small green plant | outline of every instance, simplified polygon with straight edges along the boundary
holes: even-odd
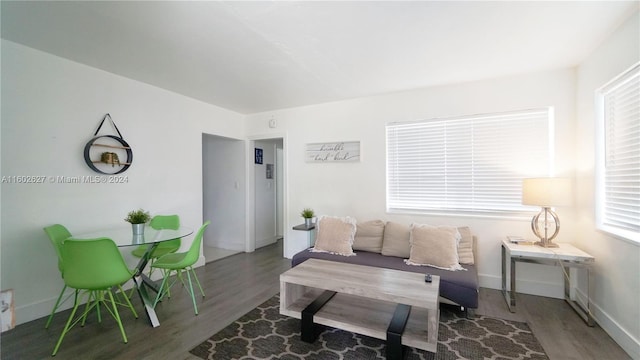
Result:
[[[314,210],[309,208],[306,208],[302,210],[300,214],[303,218],[308,219],[313,218],[315,215]]]
[[[127,216],[124,220],[132,224],[142,224],[147,223],[150,219],[151,218],[149,212],[144,211],[143,209],[140,209],[129,212]]]

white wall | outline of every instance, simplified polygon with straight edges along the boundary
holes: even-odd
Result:
[[[276,226],[276,174],[275,168],[276,152],[276,142],[273,140],[260,140],[255,142],[255,147],[263,150],[263,164],[254,164],[255,188],[255,247],[258,248],[274,243],[277,239]],[[271,179],[266,179],[266,167],[268,163],[274,165]]]
[[[595,208],[594,195],[595,137],[600,135],[595,133],[597,119],[594,104],[596,90],[621,73],[640,61],[640,16],[638,11],[629,19],[588,58],[578,68],[577,124],[576,129],[577,138],[576,151],[578,155],[576,159],[577,210],[578,234],[576,238],[582,248],[595,256],[596,260],[589,290],[584,282],[580,288],[583,298],[588,292],[592,300],[592,309],[599,324],[634,358],[640,360],[640,244],[617,238],[595,229]]]
[[[56,256],[42,228],[55,223],[64,224],[75,234],[124,224],[123,219],[128,211],[141,207],[155,213],[179,213],[183,224],[197,228],[202,222],[202,133],[239,138],[244,137],[244,127],[241,115],[170,92],[2,40],[2,123],[1,134],[2,156],[2,175],[71,176],[95,175],[84,162],[82,152],[84,145],[92,136],[102,116],[109,111],[133,151],[133,166],[123,174],[129,181],[125,184],[62,184],[48,181],[43,184],[2,184],[1,287],[15,289],[17,323],[22,323],[48,314],[63,284],[57,269]],[[191,236],[182,244],[189,247]],[[127,260],[133,261],[126,250]]]
[[[588,293],[591,298],[591,309],[599,324],[634,358],[640,358],[640,247],[636,244],[596,231],[594,216],[594,164],[595,138],[594,90],[640,60],[640,16],[636,13],[576,69],[564,69],[419,90],[256,114],[247,117],[247,134],[267,134],[271,131],[286,132],[288,140],[285,152],[288,159],[288,211],[285,215],[287,229],[301,222],[299,211],[305,207],[313,207],[318,214],[351,215],[362,221],[377,218],[408,223],[412,221],[438,224],[469,225],[478,237],[478,262],[481,287],[500,288],[500,240],[507,234],[521,234],[531,238],[530,219],[516,220],[435,216],[416,216],[387,214],[385,210],[385,151],[384,124],[390,122],[530,108],[541,106],[554,106],[556,111],[556,175],[574,177],[576,188],[574,206],[557,209],[563,225],[557,241],[571,242],[594,255],[596,260],[589,287],[584,276],[580,276],[578,294],[583,303]],[[518,264],[518,292],[562,298],[563,285],[559,268],[544,267],[528,264]],[[305,143],[361,140],[361,162],[341,164],[308,164],[303,161]],[[286,240],[296,240],[294,231],[289,230],[285,242],[285,256],[291,257],[299,246]],[[268,129],[268,120],[273,117],[278,118],[278,129]]]
[[[478,258],[481,286],[499,289],[501,276],[500,259],[500,242],[508,234],[520,234],[531,237],[530,219],[510,220],[505,219],[399,215],[386,213],[385,196],[385,124],[391,122],[552,106],[556,109],[556,173],[565,176],[573,176],[574,136],[575,73],[572,68],[419,90],[256,114],[247,117],[247,135],[286,132],[288,140],[285,151],[288,163],[288,212],[285,216],[287,233],[285,240],[285,256],[291,257],[299,246],[288,241],[297,238],[291,227],[302,222],[298,212],[306,207],[314,208],[317,214],[350,215],[361,221],[379,218],[407,223],[414,221],[436,224],[469,225],[478,238]],[[357,163],[305,163],[304,158],[305,143],[355,140],[361,142],[361,161]],[[523,264],[518,279],[518,288],[523,292],[562,297],[562,276],[558,267],[533,267],[529,264]],[[564,226],[557,241],[574,241],[573,212],[571,208],[557,209]],[[278,129],[270,129],[267,122],[272,116],[278,119]]]
[[[211,220],[211,225],[205,234],[204,245],[238,251],[245,251],[245,219],[246,215],[245,202],[245,146],[244,141],[209,135],[203,135],[202,149],[203,153],[203,211],[205,219]]]

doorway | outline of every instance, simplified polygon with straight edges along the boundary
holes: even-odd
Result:
[[[280,242],[281,248],[286,242],[286,221],[285,217],[287,204],[286,199],[286,138],[282,135],[270,135],[250,138],[247,142],[247,177],[250,182],[247,186],[247,209],[254,209],[247,212],[247,234],[246,251],[249,252],[262,247]]]
[[[203,253],[206,263],[244,251],[246,235],[245,231],[246,213],[245,207],[246,199],[245,188],[246,184],[245,175],[245,144],[243,140],[203,134],[202,139],[203,209],[203,221],[211,221],[211,225],[205,233],[203,240]]]
[[[260,140],[254,141],[254,214],[255,249],[274,244],[283,237],[282,231],[283,227],[282,222],[282,182],[280,178],[282,173],[281,169],[282,165],[278,160],[279,153],[282,158],[283,140],[280,138],[276,139]]]

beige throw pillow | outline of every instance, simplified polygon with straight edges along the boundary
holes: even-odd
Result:
[[[318,220],[316,226],[317,231],[315,244],[311,251],[316,252],[326,252],[346,256],[355,256],[352,247],[356,230],[356,220],[347,216],[343,218],[327,216],[321,216]]]
[[[473,236],[470,230],[470,228],[465,226],[466,227],[458,227],[457,229],[461,236],[460,242],[458,247],[459,264],[474,265],[473,240]]]
[[[436,227],[428,225],[418,224],[412,224],[410,232],[410,240],[411,246],[409,259],[404,261],[409,265],[430,266],[447,270],[463,270],[459,263],[458,253],[457,251],[460,234],[458,232],[457,228],[444,226]]]
[[[384,231],[384,235],[381,254],[387,256],[393,256],[407,258],[410,256],[410,226],[393,222],[387,222]]]
[[[382,249],[383,239],[385,227],[385,223],[380,220],[374,220],[361,223],[357,223],[357,229],[353,245],[353,250],[357,250],[380,253]]]

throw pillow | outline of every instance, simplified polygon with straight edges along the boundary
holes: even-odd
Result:
[[[385,228],[385,223],[380,220],[374,220],[361,223],[357,223],[357,229],[353,245],[353,250],[357,250],[380,253],[382,249],[383,239]]]
[[[410,232],[410,240],[411,246],[409,259],[404,261],[409,265],[430,266],[447,270],[463,270],[459,263],[458,253],[457,251],[460,234],[458,232],[457,228],[444,226],[436,227],[428,225],[418,224],[412,224]]]
[[[385,227],[381,254],[387,256],[393,256],[407,258],[410,256],[410,228],[406,225],[388,221]]]
[[[321,216],[318,220],[316,225],[317,233],[314,247],[310,251],[317,252],[326,252],[346,256],[355,256],[352,247],[356,230],[356,220],[347,216],[343,218],[327,216]]]
[[[461,236],[460,242],[458,247],[459,264],[474,265],[473,240],[473,236],[470,230],[470,228],[465,226],[466,227],[458,227],[457,229]]]

